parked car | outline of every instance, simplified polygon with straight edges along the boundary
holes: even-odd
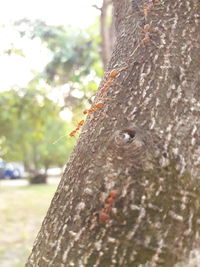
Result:
[[[18,179],[22,177],[20,176],[22,176],[19,168],[13,165],[15,164],[11,163],[8,163],[2,160],[0,160],[0,179]]]

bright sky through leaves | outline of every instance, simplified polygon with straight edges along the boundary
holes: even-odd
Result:
[[[99,11],[91,5],[97,5],[101,6],[101,0],[41,0],[6,0],[1,3],[0,16],[0,24],[9,25],[7,24],[24,18],[31,20],[39,19],[44,21],[48,24],[55,25],[70,25],[84,29],[88,26],[93,23],[95,18],[99,15]],[[2,74],[0,82],[0,91],[9,90],[13,85],[25,86],[33,76],[31,71],[42,71],[42,69],[49,58],[49,54],[41,45],[39,40],[21,40],[11,31],[13,30],[6,27],[6,30],[0,29],[1,38],[0,51],[8,49],[10,44],[16,45],[17,43],[18,48],[26,52],[26,57],[24,58],[18,55],[10,56],[0,54],[0,71]]]
[[[0,24],[6,23],[10,21],[21,19],[25,17],[32,19],[40,19],[45,21],[50,24],[61,24],[65,25],[69,24],[80,27],[85,27],[92,23],[93,19],[99,14],[98,10],[91,6],[95,4],[100,5],[102,1],[100,0],[41,0],[6,0],[1,3],[0,16]]]

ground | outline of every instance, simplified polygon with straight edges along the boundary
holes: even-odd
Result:
[[[46,213],[56,189],[59,179],[54,178],[53,183],[51,178],[51,183],[47,185],[28,185],[25,180],[5,181],[0,180],[0,245],[0,267],[23,267],[31,250],[35,238],[40,228],[43,219]]]

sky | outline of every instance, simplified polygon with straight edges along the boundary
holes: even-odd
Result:
[[[92,5],[101,5],[102,0],[6,0],[1,3],[0,16],[0,24],[26,17],[30,19],[42,19],[51,24],[70,24],[76,26],[82,27],[88,26],[99,13]]]
[[[82,29],[83,30],[94,22],[95,18],[99,15],[99,11],[91,5],[101,6],[102,0],[6,0],[1,3],[0,16],[0,25],[7,25],[11,22],[24,18],[27,18],[31,20],[38,19],[45,21],[47,24],[56,25],[71,25]],[[7,49],[12,41],[19,48],[24,49],[28,57],[24,58],[17,55],[10,57],[9,56],[0,54],[0,71],[1,75],[0,84],[0,91],[8,90],[11,87],[16,85],[25,86],[33,76],[32,72],[33,70],[42,71],[42,70],[50,56],[47,51],[41,45],[40,40],[23,40],[16,36],[12,29],[7,26],[5,29],[0,28],[0,34],[1,38],[0,47],[0,52]]]

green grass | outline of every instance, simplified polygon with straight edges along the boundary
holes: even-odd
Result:
[[[57,187],[57,185],[33,185],[16,187],[8,186],[0,186],[0,267],[23,267],[31,251],[34,240],[40,228],[43,219],[46,213]]]

